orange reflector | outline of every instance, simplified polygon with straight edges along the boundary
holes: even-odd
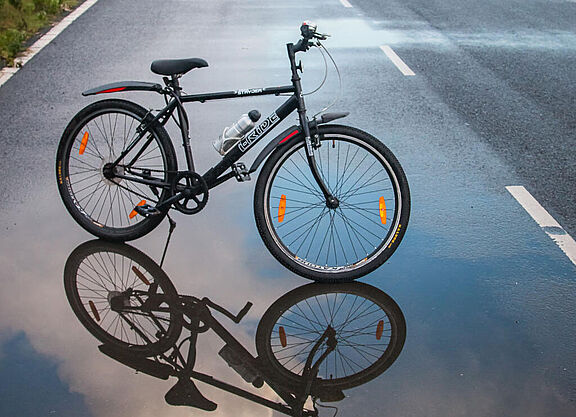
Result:
[[[384,324],[383,320],[380,320],[378,323],[376,333],[376,339],[379,340],[381,339],[383,332],[384,328]]]
[[[278,220],[279,222],[283,222],[286,208],[286,197],[283,193],[281,196],[278,212]]]
[[[80,146],[79,151],[79,153],[81,156],[84,152],[87,145],[88,140],[89,136],[89,133],[86,131],[83,136]]]
[[[140,272],[136,266],[132,266],[132,270],[143,283],[149,286],[150,284],[149,280],[147,279],[141,271]]]
[[[386,216],[386,206],[385,202],[384,197],[380,197],[379,202],[379,212],[382,224],[386,224],[387,221]]]
[[[94,315],[95,319],[99,322],[100,320],[100,316],[93,301],[91,300],[89,300],[89,305],[93,315]]]
[[[282,347],[286,347],[287,345],[287,340],[285,330],[283,326],[280,326],[279,329],[279,334],[280,340]]]
[[[131,219],[135,217],[138,214],[135,209],[134,210],[133,209],[129,215],[130,220]],[[137,204],[137,208],[139,206],[144,206],[142,205],[146,204],[146,200],[142,200]]]

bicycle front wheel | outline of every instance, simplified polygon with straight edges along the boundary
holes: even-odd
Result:
[[[107,170],[107,165],[115,161],[138,135],[148,111],[137,104],[123,100],[105,100],[91,104],[79,112],[68,125],[59,144],[56,167],[59,192],[67,209],[74,219],[86,230],[96,236],[110,241],[124,241],[136,239],[148,233],[160,223],[169,208],[156,216],[142,217],[133,211],[135,207],[143,202],[154,204],[167,198],[170,192],[168,186],[161,188],[137,182],[144,180],[154,180],[158,182],[168,184],[177,168],[176,156],[168,134],[163,127],[158,125],[149,127],[147,133],[118,164],[113,170]],[[124,178],[116,177],[121,174]]]
[[[314,280],[334,282],[356,279],[374,270],[389,258],[399,245],[408,223],[410,207],[409,187],[401,166],[390,150],[374,137],[360,130],[340,125],[328,125],[319,127],[320,146],[313,152],[320,175],[330,191],[340,201],[337,208],[328,207],[322,192],[314,179],[306,157],[306,150],[303,140],[276,149],[267,161],[258,179],[255,192],[254,209],[257,226],[263,240],[270,252],[287,268],[300,275]]]

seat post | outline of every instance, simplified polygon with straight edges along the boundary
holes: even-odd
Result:
[[[181,75],[179,74],[175,74],[171,76],[171,82],[177,104],[178,117],[180,122],[180,129],[181,131],[183,144],[188,170],[192,172],[195,172],[194,164],[190,142],[189,131],[189,121],[181,100],[181,88],[178,80]]]
[[[178,96],[179,98],[180,96],[181,88],[179,84],[179,80],[180,75],[176,74],[175,74],[171,76],[171,83],[174,90]]]

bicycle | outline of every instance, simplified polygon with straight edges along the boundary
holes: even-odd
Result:
[[[211,311],[216,311],[238,324],[253,305],[249,301],[236,315],[208,299],[178,294],[166,273],[148,256],[129,245],[96,240],[82,244],[72,252],[66,263],[64,275],[66,294],[74,312],[86,329],[104,344],[98,347],[101,352],[131,368],[162,379],[176,377],[178,381],[165,397],[168,404],[192,406],[210,411],[216,409],[216,404],[202,395],[192,380],[200,381],[288,415],[314,417],[318,416],[317,401],[330,402],[345,399],[342,391],[364,384],[381,374],[393,364],[402,350],[406,334],[405,320],[399,307],[387,294],[370,285],[356,282],[331,285],[309,284],[295,289],[279,298],[267,309],[259,323],[256,334],[256,358],[214,317]],[[197,336],[211,329],[225,344],[218,355],[247,382],[258,388],[265,383],[277,393],[284,403],[277,403],[195,370]],[[313,410],[304,408],[308,397],[312,398]],[[189,346],[187,355],[182,354],[182,346],[187,342]],[[189,331],[190,335],[180,340],[182,329]]]
[[[386,146],[370,134],[352,127],[326,123],[344,117],[349,113],[327,113],[308,121],[299,72],[303,69],[301,63],[296,63],[296,54],[317,47],[325,51],[321,41],[329,36],[318,32],[315,25],[305,22],[301,27],[301,39],[295,44],[286,44],[292,77],[292,85],[189,95],[183,93],[178,79],[191,70],[208,66],[207,62],[199,58],[154,61],[150,67],[153,72],[163,76],[164,87],[157,83],[125,81],[105,85],[85,91],[84,96],[133,91],[155,92],[163,96],[167,105],[155,114],[130,101],[114,99],[98,101],[82,109],[66,127],[57,150],[56,172],[59,192],[68,211],[79,225],[97,237],[112,241],[128,241],[144,236],[156,227],[172,208],[185,214],[196,214],[207,205],[209,190],[233,178],[243,183],[265,162],[256,182],[254,197],[254,213],[258,231],[271,254],[288,269],[306,278],[333,282],[355,279],[375,270],[391,256],[404,236],[409,217],[410,199],[408,183],[398,160]],[[183,103],[265,95],[291,95],[268,117],[243,136],[233,137],[234,145],[221,151],[225,154],[221,161],[202,175],[196,172],[190,144],[188,117]],[[239,159],[295,110],[300,121],[277,135],[257,156],[249,169]],[[171,117],[180,127],[186,162],[186,170],[180,171],[171,139],[164,127]],[[250,119],[258,119],[252,111]]]

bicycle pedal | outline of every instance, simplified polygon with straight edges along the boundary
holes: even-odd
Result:
[[[139,205],[134,208],[134,211],[144,217],[149,217],[162,214],[160,213],[162,212],[155,207],[148,204],[142,204],[144,205]]]
[[[239,182],[242,182],[251,180],[251,178],[249,172],[244,163],[240,162],[232,165],[232,169],[236,178]]]

